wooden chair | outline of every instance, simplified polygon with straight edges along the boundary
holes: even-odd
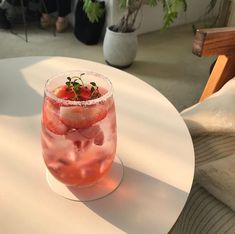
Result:
[[[210,76],[199,101],[200,103],[206,98],[212,94],[217,91],[229,80],[235,76],[235,27],[225,27],[223,28],[201,29],[197,30],[194,41],[193,46],[193,53],[198,56],[218,56]]]
[[[235,76],[235,28],[215,28],[213,29],[201,29],[197,31],[193,45],[193,53],[199,56],[218,56],[202,95],[198,104],[186,109],[186,116],[185,112],[181,113],[189,128],[193,125],[204,130],[201,134],[196,133],[191,129],[191,134],[194,146],[195,154],[195,173],[194,182],[186,204],[182,212],[177,221],[169,233],[172,234],[191,234],[206,233],[211,234],[218,233],[235,234],[235,211],[230,204],[223,199],[233,187],[228,185],[226,189],[221,188],[219,195],[207,188],[211,181],[213,185],[213,181],[208,180],[206,185],[202,182],[209,174],[198,173],[198,171],[208,165],[212,165],[213,161],[217,165],[222,162],[219,169],[215,167],[210,167],[215,171],[219,170],[226,174],[226,165],[231,166],[229,159],[234,156],[235,148],[235,137],[233,120],[235,104],[230,105],[224,97],[230,97],[233,92],[229,92],[230,96],[226,96],[225,91],[219,93],[204,102],[201,102],[220,89],[228,81]],[[201,125],[206,118],[217,116],[217,120],[222,118],[228,112],[228,122],[222,120],[222,122],[216,121],[216,118],[211,118],[210,124],[211,128],[206,128],[209,126]],[[231,131],[215,131],[216,127],[228,124]],[[228,173],[227,181],[233,181],[233,177]],[[218,183],[214,182],[215,186],[219,186]],[[222,176],[221,180],[226,180]],[[227,86],[227,91],[229,87],[235,86]],[[223,104],[225,107],[223,110]],[[232,113],[230,116],[230,110]],[[220,99],[222,97],[225,99]]]

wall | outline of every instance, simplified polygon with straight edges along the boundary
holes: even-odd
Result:
[[[142,14],[142,22],[137,32],[141,34],[157,30],[161,28],[163,24],[163,14],[162,5],[159,3],[156,7],[144,6]],[[188,8],[186,13],[181,13],[176,20],[172,26],[190,23],[197,21],[203,15],[210,0],[187,0]],[[104,0],[106,3],[106,7],[107,11],[106,16],[106,24],[111,25],[117,23],[121,17],[123,12],[119,7],[119,0]],[[74,25],[74,16],[75,8],[77,0],[72,0],[72,12],[69,17],[71,24]],[[141,20],[141,15],[137,21],[140,22]],[[234,20],[235,22],[235,15]]]
[[[140,34],[157,30],[161,28],[163,24],[163,14],[162,5],[158,4],[156,7],[144,6],[142,17],[142,23],[138,31],[138,34]],[[199,20],[206,10],[207,7],[210,0],[187,0],[188,6],[187,12],[185,14],[184,12],[179,15],[177,19],[174,23],[173,26],[178,25],[189,23],[191,23]],[[110,0],[109,2],[110,6],[109,10],[111,11],[110,16],[107,20],[107,24],[110,25],[116,23],[120,18],[123,12],[119,9],[118,0]]]
[[[235,0],[232,0],[231,7],[230,18],[229,16],[228,25],[230,27],[235,27]]]

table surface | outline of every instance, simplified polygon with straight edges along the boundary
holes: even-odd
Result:
[[[7,234],[66,233],[142,233],[167,233],[173,226],[184,206],[191,188],[194,172],[194,152],[192,142],[187,127],[177,111],[169,101],[155,89],[136,77],[125,72],[102,64],[84,60],[62,57],[26,57],[0,60],[0,123],[1,135],[0,148],[1,152],[0,161],[1,188],[0,193],[0,221],[1,233]],[[117,153],[124,163],[124,177],[122,183],[116,191],[104,198],[90,202],[76,202],[68,200],[51,191],[47,183],[45,175],[46,168],[42,157],[40,141],[40,116],[43,92],[45,81],[52,75],[69,70],[91,70],[101,73],[110,78],[114,87],[114,96],[116,104],[118,131],[118,142]]]

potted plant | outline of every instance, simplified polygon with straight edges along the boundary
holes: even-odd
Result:
[[[151,6],[155,6],[159,3],[162,3],[164,14],[164,19],[163,29],[167,28],[177,18],[178,12],[182,10],[186,12],[187,5],[185,0],[123,0],[119,0],[120,6],[124,11],[124,13],[120,20],[116,25],[112,25],[107,27],[103,46],[103,50],[105,61],[110,65],[120,68],[124,68],[130,66],[133,62],[137,53],[137,49],[138,47],[136,30],[138,16],[142,10],[144,3]]]
[[[89,45],[97,44],[101,36],[103,28],[105,21],[105,1],[91,0],[78,0],[76,5],[75,16],[75,21],[74,34],[77,39],[86,44]]]
[[[124,14],[118,23],[118,24],[107,27],[104,40],[103,47],[103,51],[106,62],[110,65],[120,68],[124,68],[130,66],[134,60],[137,52],[137,44],[136,25],[139,13],[140,13],[145,3],[146,4],[151,6],[155,6],[159,3],[162,3],[164,14],[164,20],[163,29],[167,28],[177,17],[180,10],[186,11],[187,7],[186,0],[120,0],[120,7],[124,10]]]

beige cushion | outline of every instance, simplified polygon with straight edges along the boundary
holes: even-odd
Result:
[[[187,125],[190,131],[191,135],[195,136],[203,133],[207,134],[211,132],[218,133],[225,132],[235,132],[235,78],[233,78],[223,86],[223,88],[216,93],[204,100],[204,101],[184,110],[181,114]]]
[[[219,200],[235,211],[235,154],[234,147],[235,143],[234,139],[235,133],[235,78],[233,78],[223,86],[223,88],[216,93],[212,95],[202,102],[195,105],[183,111],[181,114],[187,125],[194,140],[199,139],[195,154],[196,162],[201,162],[196,164],[195,176],[195,180],[210,193]]]
[[[235,154],[232,155],[212,162],[211,162],[199,167],[196,171],[195,178],[197,182],[218,199],[235,211]]]

